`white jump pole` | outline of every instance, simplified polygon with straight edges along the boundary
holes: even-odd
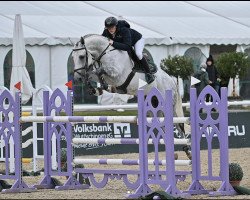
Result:
[[[23,122],[77,122],[92,123],[96,123],[100,122],[105,123],[107,122],[112,123],[137,123],[137,116],[53,116],[30,116],[26,117],[21,117],[20,121]],[[174,123],[189,123],[190,119],[189,117],[174,117]],[[161,122],[165,121],[163,117],[158,117],[159,121]],[[153,118],[149,117],[148,116],[147,120],[149,123],[151,122]]]
[[[139,138],[125,138],[127,139],[121,138],[73,138],[72,141],[73,144],[139,144]],[[180,139],[174,138],[174,144],[179,145],[187,145],[191,143],[190,139]],[[149,139],[148,142],[148,144],[153,144],[153,140],[151,139]],[[159,143],[161,144],[165,144],[163,139],[160,139]]]
[[[74,164],[93,164],[110,165],[139,165],[139,158],[138,160],[122,159],[93,159],[85,158],[87,159],[78,158],[76,157],[73,161]],[[190,160],[175,160],[175,165],[178,166],[188,166],[192,164],[192,161]],[[155,160],[151,159],[149,159],[148,162],[149,165],[154,165]],[[166,166],[166,160],[162,160],[158,161],[161,162],[158,164]]]
[[[138,104],[136,103],[128,103],[130,104],[114,105],[95,105],[91,104],[87,105],[74,105],[74,111],[97,111],[114,110],[122,109],[125,110],[137,110],[138,108]],[[249,106],[250,106],[250,100],[244,100],[242,101],[228,101],[228,106],[236,105]],[[26,107],[23,107],[23,111],[32,111],[32,108],[28,106],[24,106]],[[186,103],[182,103],[182,107],[190,107],[190,103],[188,102]],[[42,111],[42,107],[40,106],[36,109],[41,112]],[[209,105],[209,102],[208,103]]]

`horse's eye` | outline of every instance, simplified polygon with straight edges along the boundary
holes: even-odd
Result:
[[[80,59],[82,60],[85,56],[84,55],[80,55],[79,58]]]

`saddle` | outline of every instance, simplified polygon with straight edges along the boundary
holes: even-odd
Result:
[[[146,71],[146,68],[147,66],[143,66],[142,63],[143,62],[139,60],[134,50],[135,49],[131,49],[128,53],[130,57],[133,61],[134,62],[134,66],[132,69],[132,71],[128,76],[125,82],[121,85],[117,87],[116,88],[117,92],[121,94],[125,94],[127,93],[127,89],[126,89],[129,84],[133,78],[136,72],[137,73],[145,73],[146,77],[146,81],[147,79],[148,71]],[[143,53],[143,55],[146,60],[147,64],[151,74],[155,74],[157,71],[157,67],[146,53]],[[145,61],[144,59],[143,63]]]

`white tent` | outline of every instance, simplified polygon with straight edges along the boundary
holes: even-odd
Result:
[[[22,18],[26,48],[31,54],[34,60],[36,69],[36,88],[42,85],[47,84],[53,88],[60,87],[62,88],[67,80],[67,63],[72,47],[72,43],[76,42],[81,36],[92,33],[102,33],[104,26],[104,18],[111,16],[115,16],[127,20],[131,25],[131,27],[141,32],[146,39],[146,46],[152,55],[157,65],[159,65],[160,61],[168,55],[183,55],[186,50],[192,46],[199,47],[203,54],[207,57],[209,53],[209,46],[213,44],[233,44],[238,45],[237,50],[244,51],[250,44],[250,2],[240,1],[149,1],[46,1],[0,1],[0,66],[2,66],[7,52],[11,49],[13,32],[14,20],[16,14],[21,14]],[[3,85],[3,69],[0,67],[0,85]],[[46,78],[41,76],[41,74],[47,74]]]
[[[250,40],[250,2],[238,1],[176,1],[125,1],[121,2],[107,1],[54,1],[50,2],[42,1],[0,1],[0,32],[1,44],[4,44],[3,39],[12,37],[12,30],[15,14],[21,14],[24,27],[24,34],[26,38],[41,38],[38,40],[28,40],[30,44],[41,44],[43,38],[51,37],[55,40],[47,40],[42,42],[47,43],[51,42],[65,44],[66,41],[57,38],[77,37],[90,33],[101,33],[103,28],[103,22],[106,17],[111,16],[119,16],[127,20],[136,29],[143,33],[144,37],[148,38],[147,44],[158,44],[184,43],[188,44],[192,43],[197,44],[249,44]],[[169,40],[170,36],[174,40]],[[5,45],[9,43],[5,40]]]

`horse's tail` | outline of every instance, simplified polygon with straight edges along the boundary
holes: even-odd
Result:
[[[176,117],[184,117],[184,114],[182,104],[182,99],[178,89],[178,85],[177,87],[176,98],[176,103],[174,107],[174,109]],[[191,131],[191,129],[190,125],[183,123],[181,123],[177,125],[177,127],[178,131],[182,131],[183,135],[183,137],[187,137],[187,133],[188,135]]]
[[[181,96],[178,89],[178,85],[177,87],[176,96],[176,101],[175,108],[174,108],[176,116],[179,117],[184,117],[184,114],[182,106],[182,101]]]
[[[178,87],[177,83],[176,86],[176,95],[175,99],[176,97],[176,102],[174,106],[175,116],[178,117],[184,117],[184,114],[182,106],[182,101],[180,93]]]
[[[180,138],[188,138],[188,137],[191,132],[191,126],[189,124],[183,123],[179,123],[177,124],[176,125],[176,129],[178,130]],[[178,117],[184,117],[184,114],[182,105],[182,101],[181,96],[179,92],[178,86],[177,85],[176,99],[176,103],[174,108],[175,112],[175,115]],[[190,160],[192,159],[192,155],[190,151],[190,146],[186,144],[186,145],[183,146],[183,152],[184,150],[187,156]]]

